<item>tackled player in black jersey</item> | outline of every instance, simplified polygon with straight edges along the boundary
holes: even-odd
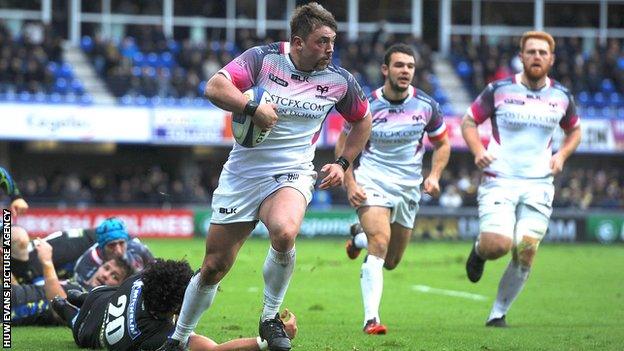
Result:
[[[157,259],[142,272],[129,277],[118,288],[105,286],[93,289],[90,293],[69,292],[67,299],[56,297],[52,303],[53,308],[72,330],[74,340],[78,346],[91,349],[103,348],[116,351],[137,350],[156,350],[167,342],[175,327],[174,316],[180,309],[186,287],[193,273],[187,261],[178,261]],[[189,347],[193,350],[263,350],[266,346],[261,339],[249,338],[232,340],[220,345],[208,338],[194,334],[189,341]],[[285,329],[291,338],[296,335],[296,319],[289,312],[290,318],[285,324]]]

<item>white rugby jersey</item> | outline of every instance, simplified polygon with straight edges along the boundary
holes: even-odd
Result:
[[[313,160],[316,142],[323,122],[333,107],[348,121],[356,121],[364,118],[369,110],[369,105],[359,85],[352,75],[345,70],[332,64],[322,71],[304,72],[296,69],[289,55],[290,47],[288,41],[250,48],[219,71],[227,77],[239,90],[244,91],[254,86],[259,86],[268,92],[277,106],[278,122],[264,142],[253,148],[248,148],[235,144],[224,167],[228,171],[242,177],[251,178],[266,175],[273,175],[289,172],[313,171]]]
[[[422,181],[422,161],[425,150],[423,143],[423,137],[426,131],[430,141],[440,140],[446,135],[447,131],[438,103],[426,94],[412,86],[408,86],[408,97],[401,103],[392,103],[383,96],[381,88],[375,89],[369,98],[372,120],[372,129],[370,137],[361,155],[358,172],[364,172],[372,178],[379,177],[385,182],[409,186],[419,186]],[[350,129],[349,123],[345,123],[345,133]]]
[[[545,178],[551,175],[550,165],[552,136],[557,125],[567,131],[580,125],[580,119],[576,112],[573,96],[563,85],[547,77],[545,86],[538,90],[531,90],[520,82],[521,73],[509,78],[500,80],[489,84],[473,103],[467,112],[479,124],[490,118],[492,125],[492,136],[487,149],[496,159],[483,171],[486,175],[498,177],[527,179],[532,178]]]

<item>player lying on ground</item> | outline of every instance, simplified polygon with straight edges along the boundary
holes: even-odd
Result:
[[[52,258],[53,250],[50,244],[41,240],[35,240],[35,248],[42,266],[42,272],[44,281],[43,285],[26,284],[22,285],[16,284],[11,284],[11,325],[58,325],[60,321],[50,308],[49,301],[56,296],[66,296],[68,290],[88,291],[95,287],[102,285],[109,285],[114,286],[118,285],[133,272],[130,265],[120,258],[114,258],[103,263],[88,281],[81,284],[73,280],[59,280]]]
[[[141,271],[145,264],[153,260],[153,256],[149,249],[137,238],[131,238],[123,222],[117,218],[107,218],[97,228],[83,229],[71,229],[52,233],[40,240],[48,242],[53,247],[53,261],[59,279],[68,279],[74,277],[79,284],[88,281],[104,262],[116,257],[121,258],[132,265],[134,271]],[[15,225],[12,229],[11,250],[11,256],[12,272],[19,284],[43,284],[42,268],[32,241],[24,228]]]
[[[53,307],[71,329],[76,343],[79,347],[102,348],[110,350],[154,350],[164,344],[175,328],[173,316],[179,312],[184,294],[184,290],[192,275],[192,270],[186,261],[178,261],[157,259],[142,272],[130,277],[117,288],[111,287],[101,287],[94,289],[89,293],[70,292],[67,299],[58,297],[53,300]],[[192,334],[189,339],[190,350],[220,351],[235,350],[263,350],[268,345],[257,338],[236,339],[220,344],[204,336]],[[296,320],[293,314],[288,312],[281,317],[288,320],[283,325],[290,338],[294,338],[297,331]]]

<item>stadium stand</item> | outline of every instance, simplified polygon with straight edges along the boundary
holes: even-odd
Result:
[[[195,103],[195,99],[202,96],[206,80],[245,48],[274,41],[270,36],[260,39],[254,36],[251,31],[243,29],[238,31],[237,42],[231,42],[215,40],[206,42],[193,42],[187,39],[180,41],[166,38],[158,26],[132,26],[129,35],[118,41],[106,40],[99,36],[84,36],[81,40],[81,47],[90,58],[96,70],[107,83],[108,87],[121,103],[125,105],[155,103]],[[380,30],[368,38],[361,38],[350,43],[342,37],[342,42],[338,44],[334,59],[353,74],[367,94],[383,83],[383,78],[379,72],[379,67],[383,62],[383,54],[386,47],[397,42],[406,42],[414,47],[419,56],[418,65],[414,84],[435,98],[441,104],[444,111],[449,113],[453,111],[446,94],[441,88],[433,72],[431,49],[419,39],[412,36],[402,36],[392,35]],[[186,99],[177,101],[167,98]],[[281,38],[285,37],[283,32]]]
[[[605,46],[597,45],[590,41],[584,41],[580,38],[560,38],[557,43],[555,64],[551,75],[573,91],[583,117],[623,118],[624,114],[624,42],[620,39],[610,38]],[[514,37],[503,38],[495,44],[489,44],[487,38],[483,38],[480,44],[473,43],[468,36],[453,36],[451,58],[458,74],[463,80],[469,90],[476,96],[489,82],[509,76],[523,68],[517,56],[518,48],[518,38]]]
[[[74,103],[90,103],[90,97],[85,92],[82,82],[74,76],[73,67],[62,59],[62,38],[54,33],[52,28],[37,21],[25,22],[19,33],[12,33],[4,23],[0,20],[0,101],[36,102],[47,103],[69,102]]]

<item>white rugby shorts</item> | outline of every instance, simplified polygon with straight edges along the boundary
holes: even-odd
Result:
[[[386,207],[391,209],[391,214],[390,223],[397,223],[407,228],[413,228],[415,219],[419,208],[419,203],[421,195],[419,186],[407,186],[399,185],[387,180],[381,175],[359,169],[355,169],[355,177],[357,184],[363,188],[368,199],[358,208],[372,206]]]
[[[550,217],[552,213],[552,205],[554,194],[554,187],[551,177],[540,179],[503,179],[485,175],[478,189],[478,202],[480,225],[480,231],[500,234],[511,238],[516,245],[524,235],[541,240],[546,233]]]
[[[284,173],[273,176],[262,176],[255,178],[243,178],[229,172],[224,169],[220,176],[218,185],[213,194],[211,223],[223,224],[254,221],[259,220],[259,209],[263,201],[274,192],[285,187],[292,187],[303,195],[308,205],[311,201],[316,177],[316,172]]]

